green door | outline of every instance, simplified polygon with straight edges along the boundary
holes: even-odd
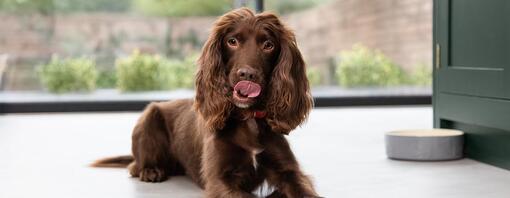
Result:
[[[434,0],[434,11],[434,119],[435,127],[446,128],[457,128],[466,131],[466,153],[468,157],[510,169],[510,0]]]

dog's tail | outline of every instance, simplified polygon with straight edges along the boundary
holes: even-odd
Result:
[[[134,160],[133,156],[129,155],[123,155],[125,156],[120,156],[104,158],[96,161],[89,166],[94,167],[102,167],[121,168],[126,168],[130,163],[134,161]]]

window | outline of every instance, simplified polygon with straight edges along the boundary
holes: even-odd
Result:
[[[194,62],[209,33],[209,28],[217,17],[237,6],[256,7],[256,1],[206,0],[125,0],[121,1],[107,0],[5,0],[0,3],[0,25],[3,29],[0,33],[0,112],[127,110],[141,109],[148,101],[193,97],[193,76],[195,68]],[[432,0],[408,2],[325,0],[267,0],[263,2],[266,9],[278,13],[289,27],[295,30],[299,46],[308,65],[308,74],[317,106],[327,106],[332,105],[430,103],[431,86]]]
[[[358,1],[338,0],[266,0],[266,9],[279,13],[285,21],[295,32],[301,50],[308,65],[308,76],[313,88],[314,97],[322,97],[405,96],[431,95],[432,72],[432,0],[411,1],[372,1],[362,0]]]

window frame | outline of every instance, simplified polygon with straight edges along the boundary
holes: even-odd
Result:
[[[139,111],[144,109],[146,105],[152,102],[159,102],[165,100],[137,100],[121,101],[123,100],[114,101],[108,100],[110,101],[72,101],[64,102],[60,101],[50,102],[0,102],[0,114],[13,113],[31,113],[54,112],[93,112],[128,111]],[[369,106],[421,105],[432,105],[432,96],[427,94],[422,95],[405,95],[383,96],[362,96],[314,97],[314,108],[331,107]]]

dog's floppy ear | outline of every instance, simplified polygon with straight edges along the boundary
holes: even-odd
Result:
[[[222,48],[222,29],[217,25],[216,25],[205,44],[202,50],[202,53],[198,60],[198,64],[199,68],[197,72],[195,81],[196,93],[194,107],[200,113],[201,117],[205,120],[208,127],[214,130],[222,129],[230,112],[229,109],[230,104],[227,99],[224,90],[226,83],[226,73],[223,61]]]
[[[254,15],[249,9],[239,9],[230,12],[220,17],[216,22],[207,41],[202,49],[202,53],[198,61],[199,69],[196,75],[195,83],[196,89],[195,103],[194,104],[195,108],[206,122],[208,127],[212,129],[218,130],[223,128],[233,106],[228,100],[227,73],[224,64],[224,59],[225,59],[223,51],[224,36],[235,23],[242,19]]]
[[[280,52],[277,64],[273,71],[270,83],[270,90],[267,104],[268,114],[267,120],[273,131],[286,134],[301,124],[307,117],[313,105],[313,101],[310,92],[308,80],[306,74],[305,64],[296,42],[294,34],[280,23],[279,20],[273,20],[273,23],[277,23],[276,26],[280,26]]]

